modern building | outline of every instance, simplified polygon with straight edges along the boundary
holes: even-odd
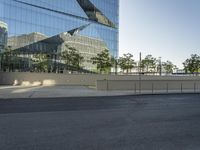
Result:
[[[68,44],[71,46],[76,48],[86,58],[85,69],[92,69],[95,67],[90,64],[89,60],[91,57],[105,49],[109,49],[111,56],[118,57],[118,37],[119,15],[119,0],[55,0],[57,1],[49,0],[0,0],[0,20],[2,23],[0,24],[1,34],[5,32],[9,35],[4,34],[4,37],[8,36],[8,44],[5,37],[3,44],[4,48],[6,44],[13,50],[24,54],[43,53],[47,53],[55,55],[64,50],[64,45]],[[2,31],[2,26],[4,30]]]

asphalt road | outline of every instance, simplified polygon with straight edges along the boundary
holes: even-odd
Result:
[[[200,150],[200,94],[186,94],[184,95],[158,95],[110,97],[71,98],[43,99],[30,99],[0,100],[0,150]]]

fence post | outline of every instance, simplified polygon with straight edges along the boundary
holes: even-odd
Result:
[[[135,85],[135,95],[137,91],[136,87],[137,89],[136,82]]]
[[[108,78],[106,81],[106,88],[108,92],[108,85],[109,87],[108,82]]]
[[[194,93],[196,93],[196,83],[194,83]]]
[[[181,94],[183,91],[183,86],[181,82]]]
[[[167,84],[167,92],[168,94],[169,87],[168,86],[168,82]]]
[[[152,95],[154,92],[154,83],[152,83]]]
[[[139,75],[139,94],[141,94],[141,72]]]

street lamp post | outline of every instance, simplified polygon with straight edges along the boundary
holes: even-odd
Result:
[[[161,57],[159,57],[159,74],[161,77],[162,73],[162,64]]]
[[[139,56],[139,94],[141,94],[141,67],[142,55],[140,51]]]

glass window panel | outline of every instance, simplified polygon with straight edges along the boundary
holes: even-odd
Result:
[[[85,13],[79,5],[76,0],[21,0],[21,1],[39,6],[39,7],[29,5],[15,2],[12,0],[0,0],[0,16],[0,20],[6,22],[8,25],[9,38],[11,36],[25,34],[29,34],[34,32],[38,32],[43,34],[49,37],[80,27],[84,25],[91,24],[76,34],[82,35],[82,40],[86,42],[91,42],[95,47],[102,44],[93,41],[97,40],[102,41],[114,55],[118,55],[118,29],[112,28],[87,20],[87,17]],[[118,0],[90,0],[106,17],[117,25],[118,25]],[[73,14],[73,15],[86,18],[85,20],[77,17],[75,17],[60,13],[58,12],[63,12]],[[40,8],[40,7],[44,7],[49,9]]]

